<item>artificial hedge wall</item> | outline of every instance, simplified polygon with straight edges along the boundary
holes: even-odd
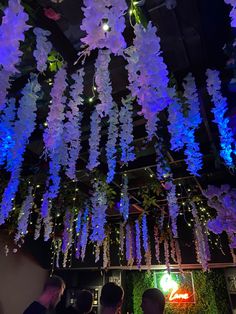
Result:
[[[229,314],[231,313],[228,296],[224,274],[223,270],[214,270],[208,273],[204,273],[201,271],[193,271],[193,276],[196,298],[196,304],[167,304],[166,307],[165,314],[202,314],[200,313],[209,314]],[[131,271],[126,273],[126,306],[125,313],[143,314],[140,306],[141,304],[141,300],[142,294],[146,288],[154,287],[154,277],[152,272],[149,273],[144,271]]]

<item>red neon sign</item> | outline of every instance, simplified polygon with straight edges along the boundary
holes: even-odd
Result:
[[[188,300],[190,297],[189,293],[177,293],[178,289],[176,292],[176,290],[172,290],[172,291],[169,297],[169,301],[175,301]]]
[[[179,273],[173,273],[175,272],[169,273],[171,274],[164,272],[166,273],[155,273],[157,274],[156,281],[156,287],[159,287],[163,292],[165,296],[166,300],[166,302],[173,303],[195,303],[194,293],[194,289],[192,279],[191,273],[187,273],[183,276]]]

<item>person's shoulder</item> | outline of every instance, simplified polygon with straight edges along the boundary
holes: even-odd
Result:
[[[61,312],[59,313],[62,314],[79,314],[79,313],[76,309],[71,306],[67,308]]]
[[[39,303],[35,301],[29,305],[27,309],[22,313],[24,314],[46,314],[46,308]]]

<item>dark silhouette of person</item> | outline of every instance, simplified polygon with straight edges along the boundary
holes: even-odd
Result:
[[[53,276],[49,278],[48,278],[45,284],[42,292],[38,299],[29,305],[29,307],[25,310],[23,314],[45,314],[49,312],[47,311],[53,310],[60,301],[62,295],[63,295],[65,288],[65,284],[62,278],[58,276]]]
[[[150,288],[145,291],[142,296],[142,302],[141,307],[144,314],[162,314],[164,313],[165,303],[165,298],[163,294],[159,289],[155,288]]]
[[[90,291],[86,290],[80,290],[76,302],[76,306],[74,307],[71,306],[64,310],[61,314],[88,314],[92,310],[93,300],[93,295]]]
[[[123,302],[124,297],[124,293],[123,288],[112,282],[109,282],[104,285],[101,291],[100,301],[101,307],[101,314],[120,314]]]

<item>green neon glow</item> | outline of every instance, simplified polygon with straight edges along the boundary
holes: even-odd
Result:
[[[162,277],[160,281],[160,286],[163,291],[163,292],[167,292],[171,290],[173,290],[177,291],[179,287],[178,283],[175,281],[173,279],[171,275],[167,273],[165,273]]]

